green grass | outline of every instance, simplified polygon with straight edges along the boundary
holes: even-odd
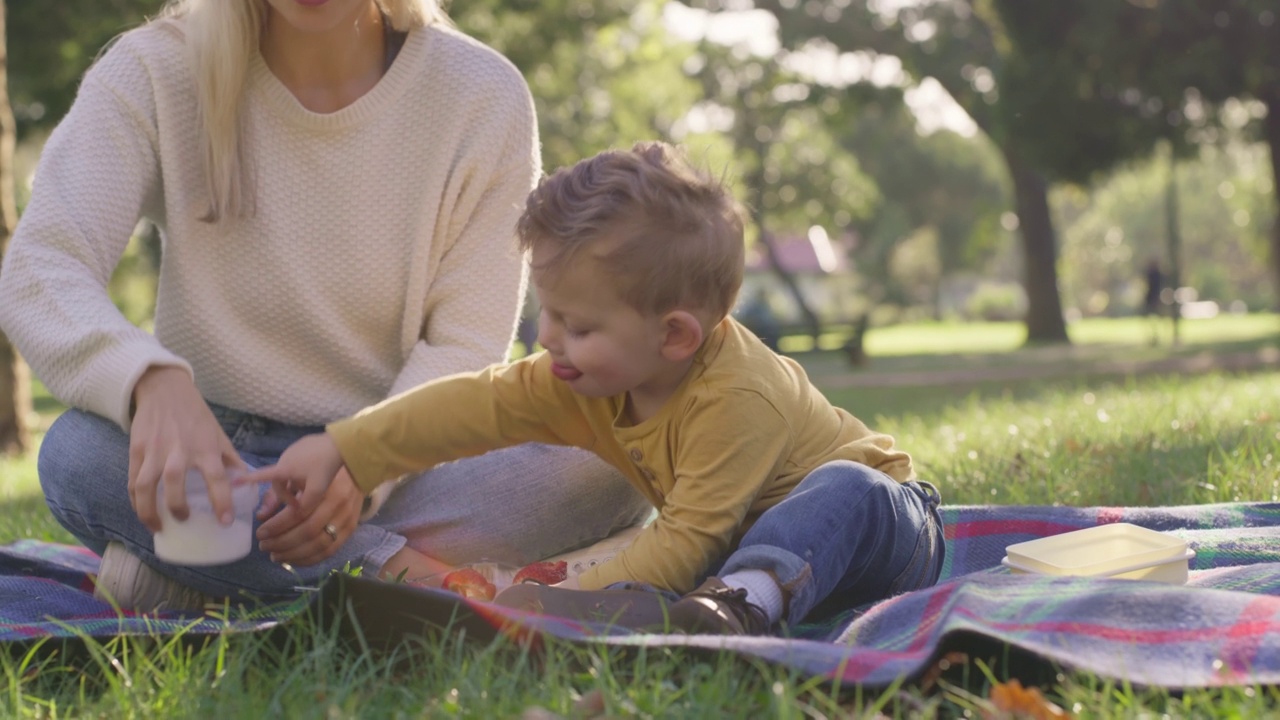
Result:
[[[1012,322],[938,322],[895,325],[869,329],[864,342],[867,354],[878,357],[929,354],[1005,353],[1017,350],[1027,341],[1024,324]],[[1280,335],[1280,316],[1270,313],[1253,313],[1241,315],[1221,315],[1211,319],[1183,320],[1179,326],[1179,341],[1188,346],[1217,344]],[[1166,319],[1158,322],[1142,317],[1123,318],[1089,318],[1068,325],[1068,335],[1075,346],[1104,345],[1132,345],[1147,342],[1154,332],[1162,345],[1169,346],[1172,341],[1172,322]],[[812,337],[788,336],[780,344],[785,352],[807,352],[815,349]],[[818,350],[839,349],[848,339],[848,331],[836,330],[819,337]]]
[[[774,666],[727,656],[704,656],[667,649],[622,652],[555,643],[534,656],[510,642],[477,643],[453,636],[408,643],[394,658],[341,648],[327,629],[300,623],[290,626],[283,644],[260,636],[224,637],[199,650],[180,642],[141,640],[90,643],[88,656],[0,656],[9,689],[0,707],[3,716],[193,717],[278,715],[285,717],[526,717],[577,716],[712,717],[963,716],[982,716],[991,710],[985,699],[990,682],[1006,676],[998,657],[990,667],[974,659],[927,692],[915,687],[865,693],[811,682]],[[1012,382],[955,383],[945,386],[840,386],[826,390],[831,399],[891,435],[914,456],[922,476],[938,485],[946,502],[957,504],[1170,505],[1234,501],[1275,501],[1280,493],[1280,372],[1133,377],[1061,376],[1062,358],[1041,357],[1043,349],[1009,350],[1001,362],[1042,364],[1051,377]],[[1044,689],[1060,706],[1100,717],[1255,717],[1273,714],[1280,705],[1275,688],[1248,687],[1174,694],[1139,689],[1065,672]],[[33,458],[0,461],[0,536],[70,541],[41,503]],[[954,367],[968,355],[921,338],[913,356],[877,356],[863,374]],[[1187,340],[1197,353],[1232,352],[1273,343],[1274,329],[1260,326],[1249,332],[1200,340],[1188,329]],[[1070,364],[1148,352],[1142,337],[1125,347],[1098,341],[1098,356],[1079,348],[1057,353],[1083,353]],[[841,377],[832,353],[802,355],[820,384]],[[995,360],[973,360],[975,368]]]

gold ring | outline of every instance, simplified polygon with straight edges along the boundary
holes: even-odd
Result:
[[[338,538],[337,529],[332,523],[326,524],[323,528],[324,532],[328,535],[336,542]]]

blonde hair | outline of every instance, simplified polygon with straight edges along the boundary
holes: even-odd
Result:
[[[711,312],[716,323],[730,312],[742,283],[744,259],[743,219],[735,200],[722,182],[690,164],[677,148],[661,142],[638,143],[629,151],[606,151],[546,177],[530,194],[517,228],[521,250],[553,246],[551,257],[533,269],[558,273],[587,247],[594,262],[617,280],[622,299],[640,312],[659,314],[678,308]]]
[[[163,18],[185,18],[182,29],[192,63],[201,123],[200,134],[209,205],[204,221],[215,222],[224,217],[246,214],[252,206],[252,185],[248,172],[242,135],[243,95],[250,63],[258,49],[268,10],[267,0],[169,0],[162,13]],[[374,0],[395,30],[405,32],[435,23],[449,23],[447,16],[437,0]]]

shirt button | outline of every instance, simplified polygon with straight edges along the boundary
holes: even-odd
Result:
[[[655,481],[655,474],[651,470],[647,469],[642,469],[642,476],[647,480],[651,482]]]
[[[632,449],[629,454],[632,460],[636,462],[640,462],[643,458],[642,452],[638,449]]]

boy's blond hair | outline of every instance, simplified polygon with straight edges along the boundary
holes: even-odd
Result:
[[[744,258],[743,221],[732,195],[720,181],[691,165],[677,148],[659,141],[635,144],[630,151],[610,150],[561,169],[543,180],[531,193],[517,227],[521,249],[527,251],[536,246],[555,246],[550,259],[533,270],[559,272],[585,249],[602,270],[617,280],[622,299],[641,313],[661,314],[677,308],[707,312],[716,323],[730,312],[742,282]]]

